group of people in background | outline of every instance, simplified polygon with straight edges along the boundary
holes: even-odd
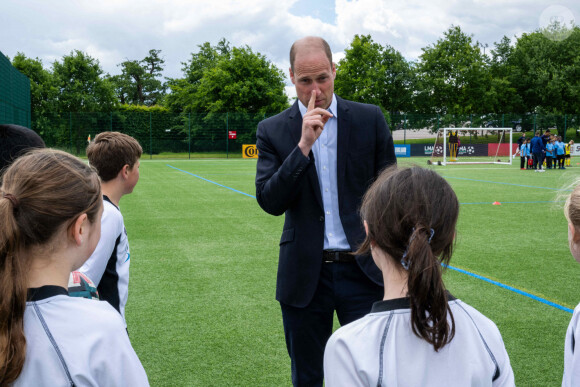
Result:
[[[566,166],[571,166],[571,148],[575,141],[571,140],[567,143],[564,143],[561,136],[551,134],[549,128],[543,135],[538,131],[532,139],[527,139],[524,132],[518,140],[518,147],[516,154],[520,154],[520,170],[535,170],[539,172],[545,171],[545,168],[550,169],[566,169]]]
[[[392,137],[379,107],[343,100],[334,94],[335,67],[328,43],[318,36],[297,40],[290,51],[290,76],[299,98],[291,108],[260,123],[257,132],[258,159],[256,177],[256,195],[259,206],[272,215],[286,214],[281,238],[276,296],[280,304],[294,386],[332,386],[431,385],[462,386],[476,385],[515,386],[514,373],[498,327],[480,312],[452,295],[446,288],[441,273],[453,256],[460,201],[448,182],[434,170],[419,167],[397,168]],[[63,151],[41,149],[7,154],[7,167],[0,166],[0,385],[29,386],[148,386],[148,378],[130,342],[123,312],[128,293],[129,245],[118,203],[122,196],[132,192],[139,179],[139,158],[143,150],[135,139],[120,133],[108,132],[98,134],[86,151],[90,165]],[[574,338],[580,336],[580,305],[575,311],[566,336],[563,386],[580,384],[580,351],[575,351]],[[566,205],[570,251],[580,263],[580,185],[574,189]],[[71,273],[78,270],[91,277],[105,301],[70,296],[67,287]],[[529,148],[540,168],[547,148],[536,139]],[[332,333],[335,311],[342,327]]]

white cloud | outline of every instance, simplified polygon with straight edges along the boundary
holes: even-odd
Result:
[[[418,59],[422,48],[435,43],[451,25],[458,25],[476,40],[491,47],[505,35],[511,38],[539,28],[541,13],[553,4],[551,0],[410,0],[403,2],[387,2],[383,0],[311,0],[177,0],[98,0],[61,0],[50,2],[43,0],[1,0],[0,5],[0,50],[11,58],[19,51],[30,57],[39,57],[47,67],[55,60],[75,49],[82,50],[99,60],[105,72],[113,74],[120,72],[117,64],[127,59],[143,59],[150,49],[160,49],[165,60],[165,77],[181,77],[181,62],[186,62],[199,45],[207,41],[214,45],[223,37],[234,46],[248,45],[255,51],[263,54],[287,74],[289,48],[293,41],[306,35],[324,36],[331,46],[337,59],[356,35],[370,34],[377,43],[391,45],[408,59]],[[561,0],[558,4],[570,10],[578,22],[580,16],[580,3],[576,0]],[[300,8],[299,16],[291,13]],[[335,17],[331,17],[333,3]]]

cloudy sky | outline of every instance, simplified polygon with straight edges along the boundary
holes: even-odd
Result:
[[[458,25],[476,40],[491,47],[505,35],[512,38],[526,32],[532,32],[551,20],[580,24],[580,0],[549,1],[541,0],[309,0],[28,0],[0,0],[0,52],[11,58],[19,51],[29,57],[41,59],[46,68],[76,48],[98,59],[105,72],[112,74],[121,73],[117,65],[127,59],[143,59],[150,49],[160,49],[165,60],[164,77],[182,77],[182,66],[204,41],[215,44],[223,37],[234,46],[248,45],[255,51],[263,54],[286,73],[289,66],[288,51],[293,41],[307,35],[318,35],[326,38],[335,53],[335,61],[339,61],[355,34],[370,34],[375,42],[392,46],[410,60],[416,60],[424,47],[434,44],[451,25]],[[291,97],[296,96],[288,79],[287,93]]]

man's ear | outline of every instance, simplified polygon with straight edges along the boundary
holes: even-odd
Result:
[[[291,67],[289,69],[289,75],[292,83],[295,84],[294,74]]]
[[[82,213],[73,223],[69,231],[71,236],[77,245],[79,247],[82,243],[86,232],[84,226],[85,222],[88,218],[86,213]]]

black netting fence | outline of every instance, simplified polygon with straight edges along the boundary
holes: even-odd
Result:
[[[48,146],[62,149],[83,156],[89,137],[93,138],[99,133],[105,131],[119,131],[132,136],[140,142],[146,155],[165,158],[222,157],[241,157],[243,144],[255,144],[257,123],[271,115],[265,114],[241,113],[214,113],[210,114],[192,113],[177,114],[162,112],[140,112],[117,111],[98,113],[68,113],[43,116],[42,121],[44,129],[39,132]],[[575,139],[580,128],[580,115],[516,114],[445,115],[410,114],[390,114],[385,115],[392,131],[402,131],[403,136],[398,136],[405,141],[405,135],[420,129],[436,132],[441,127],[511,127],[515,133],[523,131],[529,132],[551,130],[556,131],[566,139]],[[33,116],[33,128],[36,121]]]
[[[12,65],[8,59],[0,51],[0,123],[13,124],[21,125],[29,128],[31,124],[31,108],[30,85],[30,80],[16,69]]]

